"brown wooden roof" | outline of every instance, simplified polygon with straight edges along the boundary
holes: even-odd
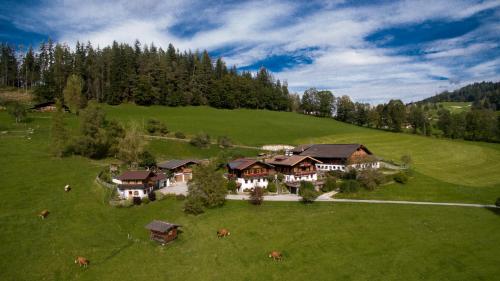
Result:
[[[257,163],[262,164],[266,166],[272,167],[272,165],[256,159],[246,158],[241,158],[232,161],[228,163],[228,167],[233,170],[242,170],[247,168]]]
[[[159,167],[163,169],[168,169],[170,170],[178,168],[185,165],[194,164],[199,164],[200,162],[199,160],[193,159],[184,159],[180,160],[174,159],[175,160],[171,160],[163,162],[158,164],[158,168]]]
[[[372,154],[367,148],[360,144],[315,144],[303,149],[305,149],[298,155],[305,156],[310,156],[316,158],[338,158],[345,159],[350,157],[353,153],[359,149],[365,150],[368,154]]]
[[[143,170],[141,171],[126,171],[119,176],[118,175],[117,179],[122,180],[146,180],[152,173],[151,171]]]
[[[154,220],[145,226],[145,228],[153,231],[162,232],[166,232],[174,228],[180,227],[180,225],[170,223],[162,221],[156,220]]]
[[[290,166],[294,166],[299,163],[306,159],[310,159],[317,163],[322,163],[322,162],[309,156],[295,155],[291,156],[277,156],[267,162],[268,163],[273,165]]]

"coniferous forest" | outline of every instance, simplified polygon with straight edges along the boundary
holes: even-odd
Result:
[[[153,45],[143,45],[137,41],[132,45],[114,42],[111,46],[96,48],[89,43],[85,44],[77,43],[74,49],[64,44],[49,41],[41,44],[37,51],[30,47],[21,58],[16,58],[15,48],[7,44],[1,44],[1,55],[0,86],[13,86],[32,90],[38,102],[51,101],[58,99],[64,100],[63,91],[69,76],[75,75],[82,80],[82,101],[94,100],[114,105],[126,102],[133,102],[140,105],[166,105],[170,106],[207,105],[219,108],[254,108],[285,111],[290,109],[291,100],[286,83],[275,80],[265,68],[261,68],[255,75],[245,71],[241,72],[237,71],[235,66],[228,68],[221,58],[213,60],[206,51],[201,52],[179,51],[171,44],[164,50]]]

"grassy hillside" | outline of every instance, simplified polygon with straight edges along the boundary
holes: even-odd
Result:
[[[33,114],[30,124],[15,125],[5,112],[0,112],[0,124],[10,132],[0,135],[0,245],[0,280],[263,280],[329,280],[491,280],[500,274],[498,251],[500,238],[499,214],[485,209],[454,207],[345,204],[311,204],[268,202],[258,208],[243,202],[230,202],[225,206],[197,217],[184,215],[181,201],[167,200],[125,209],[112,208],[107,205],[108,191],[93,182],[97,173],[108,160],[92,161],[81,157],[55,158],[49,155],[49,114]],[[207,108],[105,107],[111,117],[123,120],[131,118],[146,119],[153,116],[166,121],[172,129],[192,133],[203,130],[213,135],[227,135],[241,144],[257,145],[268,143],[337,142],[362,142],[379,155],[395,159],[405,152],[410,152],[415,160],[416,177],[406,186],[392,185],[362,196],[417,199],[491,203],[490,199],[500,196],[498,174],[493,168],[488,175],[488,165],[499,165],[499,145],[440,140],[369,130],[328,120],[287,113],[248,110],[222,111]],[[177,241],[163,248],[149,241],[144,225],[154,219],[162,219],[182,224],[183,232]],[[216,146],[206,150],[198,150],[185,143],[169,141],[154,141],[149,146],[155,153],[167,158],[202,156],[207,158],[220,152]],[[281,263],[273,262],[266,255],[274,248],[283,251],[286,259]],[[72,262],[77,254],[92,260],[89,269],[81,269]],[[218,227],[229,227],[232,235],[227,239],[216,239],[215,232]],[[52,212],[45,221],[37,217],[39,211],[47,208]],[[67,194],[63,191],[64,184],[71,184],[74,189]],[[469,184],[455,184],[455,177],[466,179]],[[77,121],[73,115],[68,121],[75,130]],[[33,135],[25,134],[28,128],[36,129]],[[253,154],[253,150],[240,150],[245,154]]]
[[[107,106],[106,110],[111,117],[121,120],[146,120],[150,118],[157,118],[166,122],[172,131],[181,131],[192,134],[202,131],[208,132],[213,136],[226,135],[238,143],[249,145],[259,145],[280,143],[291,144],[314,143],[363,143],[377,155],[387,159],[398,160],[404,154],[410,154],[414,160],[414,167],[417,172],[443,182],[466,186],[479,187],[495,186],[495,190],[500,188],[500,145],[475,142],[457,141],[394,133],[360,127],[347,124],[330,119],[318,118],[291,113],[275,112],[259,110],[217,110],[212,108],[202,107],[170,108],[157,106],[149,107],[139,107],[131,105],[114,106]]]

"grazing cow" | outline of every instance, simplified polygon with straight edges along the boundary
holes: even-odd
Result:
[[[42,219],[46,219],[44,218],[48,216],[50,212],[47,210],[42,210],[39,215]]]
[[[231,235],[230,234],[230,232],[225,228],[221,228],[223,229],[219,229],[217,232],[217,235],[219,238],[227,236]]]
[[[64,188],[65,192],[69,192],[71,189],[70,185],[68,183]]]
[[[269,254],[269,258],[271,258],[275,260],[276,261],[281,261],[282,259],[282,253],[277,251],[273,251]]]
[[[86,267],[89,265],[90,261],[87,259],[83,257],[78,256],[75,261],[75,264],[79,264],[80,268],[81,266]]]

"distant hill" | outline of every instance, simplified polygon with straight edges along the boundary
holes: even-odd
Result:
[[[472,102],[474,107],[490,108],[496,110],[500,110],[500,82],[481,82],[468,85],[454,91],[450,92],[446,91],[418,102],[419,103],[427,103],[450,102]]]

